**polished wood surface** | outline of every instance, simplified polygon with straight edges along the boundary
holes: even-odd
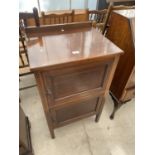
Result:
[[[110,18],[109,25],[110,25],[108,30],[106,36],[109,39],[113,42],[125,52],[120,59],[110,88],[111,94],[113,96],[114,102],[115,102],[121,105],[126,102],[130,100],[134,97],[134,89],[135,83],[134,78],[135,72],[134,68],[135,62],[135,54],[134,35],[135,31],[134,30],[134,20],[135,12],[134,8],[129,10],[121,10],[113,11],[113,12]],[[114,116],[112,115],[111,119]]]
[[[39,30],[34,28],[35,37],[31,37],[29,36],[27,44],[28,46],[28,54],[30,62],[30,68],[34,71],[45,114],[48,125],[52,138],[55,138],[54,129],[72,122],[89,116],[96,115],[95,121],[98,122],[104,105],[105,99],[105,95],[107,95],[115,70],[121,54],[123,54],[123,51],[106,38],[99,32],[96,29],[92,28],[90,23],[85,23],[81,28],[78,23],[77,25],[68,24],[64,26],[64,31],[60,33],[60,26],[56,27],[52,28],[46,27],[39,29],[43,32],[42,36]],[[59,33],[55,34],[54,28],[59,32]],[[39,32],[39,37],[37,37],[37,32]],[[45,32],[44,28],[47,30],[45,34]],[[50,33],[47,33],[48,29]]]
[[[98,58],[103,57],[107,57],[111,55],[116,54],[121,52],[121,50],[102,35],[94,28],[89,27],[89,28],[79,29],[72,31],[69,33],[65,34],[65,32],[62,32],[62,34],[58,35],[42,36],[38,37],[30,38],[27,45],[28,45],[29,58],[30,62],[30,67],[33,71],[34,69],[43,67],[66,63],[73,62],[81,61],[87,59]]]

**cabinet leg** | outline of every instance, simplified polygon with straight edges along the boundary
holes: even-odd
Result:
[[[113,119],[114,119],[115,114],[117,110],[121,107],[122,104],[117,102],[118,101],[113,101],[114,103],[114,108],[112,114],[110,116],[111,121]]]
[[[99,109],[99,111],[96,116],[95,121],[96,122],[98,122],[100,118],[104,105],[105,99],[102,99]]]
[[[55,137],[55,135],[53,127],[52,128],[51,124],[48,124],[50,132],[51,138],[54,139]]]
[[[111,96],[114,104],[114,108],[112,114],[110,116],[111,121],[113,119],[114,119],[115,114],[118,109],[123,105],[131,100],[131,99],[124,102],[120,102],[115,99],[111,93],[110,94]]]
[[[116,99],[111,95],[113,94],[110,94],[112,98],[114,104],[114,108],[112,114],[110,116],[111,121],[113,119],[114,119],[115,114],[118,109],[124,104],[118,101],[116,101]]]
[[[50,130],[51,136],[52,137],[50,138],[55,139],[54,129],[52,129]]]
[[[53,125],[52,123],[53,123],[50,117],[49,113],[46,113],[46,118],[49,129],[50,130],[51,138],[54,139],[55,137]]]

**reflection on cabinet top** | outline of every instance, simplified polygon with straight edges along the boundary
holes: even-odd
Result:
[[[84,60],[93,60],[100,59],[114,55],[123,53],[123,51],[102,35],[97,29],[93,28],[79,28],[76,30],[60,34],[40,35],[38,36],[40,37],[31,37],[29,38],[27,43],[28,47],[28,52],[31,70],[35,70],[39,68],[43,68],[45,67],[58,65],[68,63],[76,62],[80,62]]]
[[[128,9],[124,10],[115,10],[114,12],[123,16],[127,18],[134,18],[135,16],[135,9]]]

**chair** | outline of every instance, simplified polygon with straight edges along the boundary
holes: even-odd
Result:
[[[107,0],[107,3],[109,3],[109,5],[104,14],[104,16],[101,22],[95,21],[93,22],[93,26],[98,28],[101,29],[103,35],[104,33],[105,35],[106,30],[107,32],[108,25],[108,21],[112,10],[117,10],[132,9],[136,7],[134,6],[135,0]],[[122,5],[123,4],[125,5]]]
[[[29,68],[29,61],[27,53],[26,43],[26,39],[25,34],[24,27],[28,27],[30,24],[31,26],[30,22],[34,21],[35,26],[40,26],[39,18],[38,13],[38,12],[37,8],[33,8],[33,13],[29,13],[21,12],[19,14],[19,75],[20,77],[23,76],[27,75],[32,74],[32,73]],[[20,88],[20,90],[28,88],[35,86],[36,86],[36,84],[34,85],[22,88]]]
[[[20,68],[28,67],[29,66],[29,62],[27,52],[25,41],[25,39],[22,34],[20,27],[19,30],[19,56],[20,60],[19,58],[20,62],[19,67]],[[23,73],[24,74],[20,73],[20,76],[26,75]]]
[[[96,21],[98,23],[102,23],[104,19],[105,15],[107,11],[107,9],[103,9],[105,10],[88,10],[88,12],[89,16],[88,14],[89,21]]]
[[[102,26],[98,26],[101,24],[99,23],[104,23],[105,16],[107,12],[107,9],[103,9],[105,10],[88,10],[88,20],[91,21],[92,21],[92,26],[97,28],[102,31]]]
[[[42,24],[45,25],[58,24],[67,23],[74,22],[74,10],[73,10],[70,12],[56,13],[47,13],[43,12],[41,13],[42,19]]]
[[[33,9],[33,13],[21,12],[20,11],[19,16],[20,24],[22,23],[23,25],[20,25],[21,26],[25,25],[23,26],[26,26],[24,27],[30,26],[30,19],[31,21],[32,19],[32,24],[31,25],[40,26],[39,16],[38,13],[38,9],[34,7]]]

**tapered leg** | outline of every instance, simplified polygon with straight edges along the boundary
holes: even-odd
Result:
[[[114,108],[112,114],[110,116],[111,121],[113,119],[114,119],[115,114],[118,109],[122,106],[122,103],[118,102],[115,100],[113,100],[114,104]]]
[[[98,122],[100,118],[104,105],[105,101],[105,98],[102,98],[99,108],[98,112],[95,119],[95,122]]]
[[[110,116],[111,121],[113,119],[114,119],[115,114],[117,110],[121,107],[122,103],[121,103],[115,99],[115,98],[111,92],[110,91],[110,95],[113,101],[114,105],[113,111],[111,115]]]
[[[111,96],[114,104],[114,108],[112,114],[110,116],[111,121],[113,119],[114,119],[115,114],[118,109],[127,102],[129,102],[131,99],[124,102],[120,102],[115,99],[111,93],[110,94]]]
[[[52,123],[52,121],[49,114],[47,113],[46,112],[46,117],[48,126],[50,131],[51,137],[53,140],[55,138],[54,129]]]
[[[52,129],[50,130],[51,136],[51,138],[54,139],[55,138],[54,129]]]

